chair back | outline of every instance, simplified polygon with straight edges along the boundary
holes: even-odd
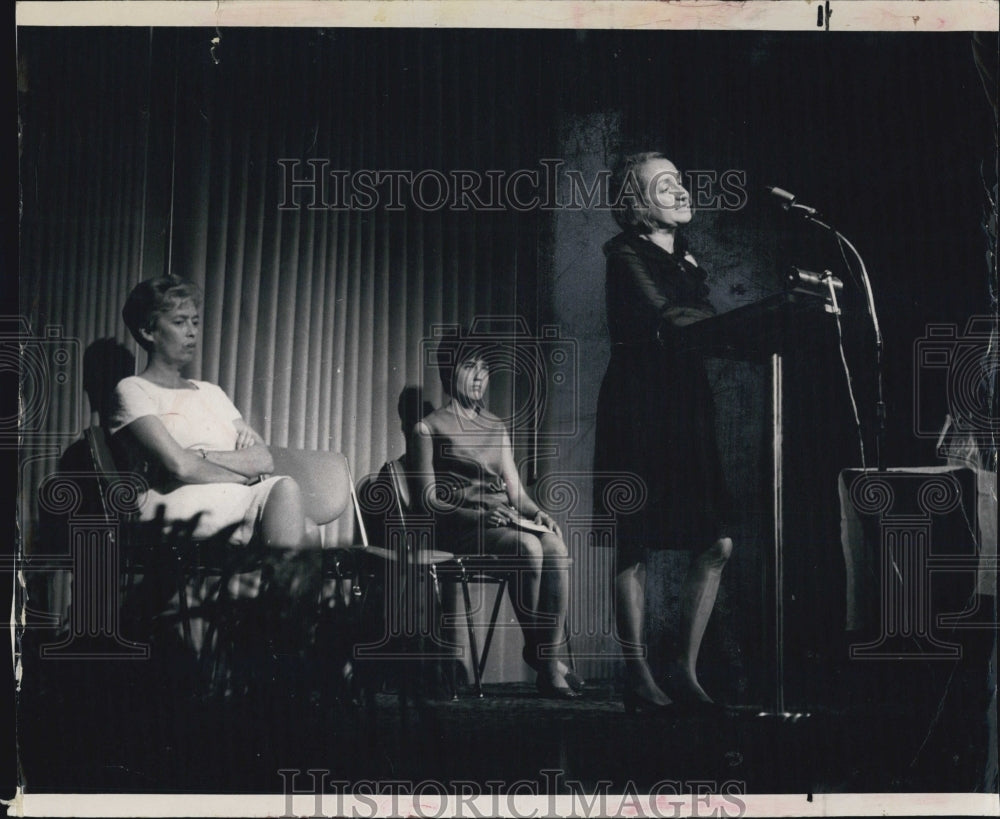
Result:
[[[370,550],[381,553],[393,560],[402,559],[409,563],[424,565],[439,564],[454,558],[452,553],[435,548],[434,520],[414,513],[409,506],[410,493],[404,468],[404,460],[400,458],[384,464],[376,475],[369,476],[359,482],[357,495],[359,499],[358,516],[377,545]]]
[[[389,545],[383,542],[389,537],[390,528],[402,529],[406,524],[405,479],[402,478],[401,463],[394,461],[385,463],[377,474],[366,476],[359,481],[354,498],[361,536],[366,548],[372,544],[382,547]],[[370,544],[368,538],[375,538]]]
[[[84,430],[83,434],[88,446],[91,462],[99,487],[98,495],[100,499],[101,508],[106,520],[111,521],[116,517],[109,504],[108,495],[111,485],[121,474],[113,457],[106,431],[102,426],[93,425]]]
[[[351,500],[351,479],[346,457],[337,452],[303,450],[280,447],[269,447],[274,463],[274,474],[288,476],[295,479],[302,491],[306,515],[318,525],[331,523],[343,514]]]
[[[393,502],[392,515],[398,519],[400,524],[405,526],[410,507],[410,497],[409,488],[401,458],[385,463],[379,475],[384,477],[391,492]]]

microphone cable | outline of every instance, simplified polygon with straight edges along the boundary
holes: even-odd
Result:
[[[848,362],[846,357],[841,319],[841,313],[831,277],[827,277],[827,283],[833,305],[833,311],[836,324],[838,340],[838,349],[845,377],[848,394],[853,414],[858,440],[862,469],[867,469],[863,431],[858,408],[853,389],[853,380]]]

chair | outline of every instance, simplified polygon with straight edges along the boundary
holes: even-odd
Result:
[[[98,483],[97,495],[102,513],[107,522],[113,522],[122,514],[126,523],[132,523],[133,516],[112,508],[110,501],[112,479],[121,476],[113,459],[104,428],[95,425],[85,429],[83,435],[87,445],[92,467]],[[124,594],[130,591],[135,577],[134,567],[128,562],[134,557],[131,550],[126,550],[124,554],[120,553],[122,580],[121,586]]]
[[[152,572],[161,573],[159,580],[176,593],[178,602],[176,619],[181,627],[185,646],[197,659],[208,680],[210,692],[223,693],[227,686],[227,664],[235,656],[238,627],[257,595],[241,595],[241,578],[254,579],[265,567],[265,552],[256,534],[248,547],[233,549],[228,542],[231,532],[225,531],[206,540],[194,540],[190,536],[197,520],[164,536],[162,518],[147,524],[137,524],[132,515],[125,520],[121,567],[123,596],[133,592],[138,578]],[[345,457],[339,453],[271,447],[275,475],[287,475],[296,479],[302,491],[306,514],[320,525],[336,520],[346,508],[351,494],[349,469]],[[105,517],[111,519],[116,514],[109,502],[114,483],[121,479],[104,428],[93,426],[84,432],[100,487],[101,503]],[[205,619],[205,630],[197,639],[192,629],[192,620]],[[200,604],[192,607],[188,596],[193,585],[199,592]],[[337,564],[336,560],[327,561],[324,552],[324,566]]]
[[[361,544],[356,549],[356,555],[370,557],[365,596],[367,608],[361,613],[364,624],[362,639],[355,646],[353,654],[367,674],[366,692],[372,705],[376,687],[392,679],[396,684],[401,710],[405,711],[410,696],[419,704],[424,700],[426,672],[437,668],[424,662],[455,658],[454,647],[441,644],[434,635],[430,613],[440,610],[442,602],[436,566],[453,558],[452,554],[431,549],[427,531],[408,525],[388,474],[384,469],[376,476],[367,476],[359,481],[354,498]],[[381,611],[372,607],[372,602],[382,602]],[[385,545],[373,545],[369,538],[369,531],[376,542]],[[456,688],[451,680],[452,695]]]
[[[429,549],[433,542],[434,524],[432,519],[419,519],[412,510],[409,489],[402,459],[386,462],[380,471],[378,479],[384,492],[382,502],[379,508],[383,515],[382,522],[390,542],[394,541],[398,551],[402,547],[406,562],[418,561],[426,564],[433,584],[437,601],[441,602],[440,581],[451,582],[460,585],[474,679],[474,690],[477,697],[483,697],[482,678],[495,631],[496,624],[508,580],[506,574],[498,571],[499,558],[488,555],[457,555],[444,551]],[[486,635],[481,653],[478,646],[470,590],[470,583],[497,586],[496,592],[486,624]]]
[[[479,697],[483,696],[482,679],[486,666],[499,613],[509,580],[505,568],[510,569],[510,561],[495,555],[476,554],[472,555],[452,555],[450,560],[435,561],[431,568],[435,584],[442,580],[456,583],[461,587],[464,615],[472,660],[475,693]],[[479,650],[474,627],[473,609],[469,587],[471,583],[497,586],[490,613],[486,622],[486,633],[481,654]],[[406,526],[407,514],[412,518],[409,486],[402,458],[386,463],[383,469],[391,482],[394,496],[398,504],[400,519]],[[563,625],[566,650],[570,669],[576,671],[570,639],[568,618]],[[567,557],[565,565],[570,566],[573,561]],[[444,556],[448,552],[437,552]]]
[[[138,476],[129,476],[118,470],[105,429],[95,425],[84,431],[98,485],[101,507],[106,521],[117,523],[121,535],[119,549],[121,603],[126,606],[133,602],[131,596],[138,593],[137,584],[144,583],[147,590],[162,589],[177,599],[177,613],[152,612],[150,625],[169,626],[173,621],[181,627],[184,646],[194,658],[210,695],[224,693],[228,685],[227,670],[235,654],[236,628],[241,619],[239,577],[251,577],[263,567],[263,551],[251,543],[248,548],[232,549],[228,542],[231,531],[226,530],[208,539],[195,540],[190,534],[197,527],[197,519],[173,526],[166,533],[162,514],[152,521],[139,523],[134,513],[124,512],[114,496],[126,484],[133,498],[144,489]],[[199,619],[205,627],[196,634],[191,625]],[[155,607],[162,596],[155,594],[146,604]],[[192,606],[192,599],[200,601]]]
[[[128,527],[120,524],[129,521],[135,510],[134,499],[144,487],[142,476],[131,474],[100,475],[93,456],[99,441],[93,444],[95,429],[87,429],[83,438],[67,448],[60,458],[57,470],[45,477],[38,486],[39,520],[48,553],[57,555],[65,549],[66,557],[50,557],[45,562],[49,568],[69,570],[73,583],[73,591],[68,600],[68,619],[57,613],[44,619],[62,632],[58,641],[40,644],[41,657],[70,658],[144,659],[149,656],[149,645],[128,640],[121,632],[119,613],[123,587],[122,546]]]

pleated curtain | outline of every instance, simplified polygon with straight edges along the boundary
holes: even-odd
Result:
[[[301,182],[317,169],[352,174],[362,171],[470,171],[507,177],[518,169],[538,170],[541,157],[558,156],[558,107],[546,89],[545,50],[532,46],[533,33],[480,32],[474,40],[432,31],[179,29],[19,30],[22,192],[21,323],[34,338],[57,328],[72,357],[71,377],[57,385],[55,364],[21,379],[40,408],[36,431],[22,438],[19,507],[23,549],[37,559],[65,557],[66,546],[39,538],[38,486],[85,427],[99,419],[81,386],[141,371],[146,359],[123,325],[119,311],[129,291],[141,279],[170,272],[194,280],[204,289],[201,344],[187,376],[218,383],[270,445],[343,452],[357,481],[405,451],[397,400],[405,387],[422,386],[434,407],[443,403],[438,377],[424,360],[436,326],[484,318],[504,324],[519,318],[532,333],[552,319],[552,213],[542,209],[421,207],[404,191],[397,209],[384,196],[371,207],[340,208],[331,187],[320,207],[307,208],[314,192],[300,186],[287,203],[289,173]],[[607,569],[592,570],[597,549],[578,554],[570,610],[606,619]],[[512,430],[516,453],[529,481],[537,469],[588,468],[590,447],[565,438],[557,445],[572,455],[572,465],[534,461],[536,443],[530,424]],[[516,679],[524,673],[516,627],[499,631],[487,674]],[[497,373],[490,388],[490,407],[503,417],[524,404],[524,384],[513,373]],[[326,545],[359,542],[353,514],[324,529]],[[49,611],[65,607],[69,587],[55,583]]]
[[[427,210],[404,196],[401,208],[336,208],[332,190],[315,208],[287,206],[287,182],[309,177],[316,166],[332,172],[513,169],[537,161],[538,148],[509,79],[519,70],[504,48],[476,49],[426,33],[224,31],[214,48],[207,30],[96,31],[91,39],[52,31],[25,32],[21,46],[26,88],[24,94],[22,311],[35,334],[57,325],[82,351],[99,338],[114,338],[134,354],[140,371],[146,359],[124,328],[119,311],[130,288],[140,279],[170,272],[196,281],[204,289],[201,348],[188,376],[218,383],[269,444],[344,452],[357,479],[402,453],[404,442],[396,407],[402,388],[427,382],[427,400],[442,401],[437,379],[421,362],[422,344],[437,323],[469,323],[476,315],[522,315],[533,325],[537,314],[536,253],[541,218],[532,213]],[[48,395],[47,446],[34,452],[25,485],[37,484],[66,444],[92,419],[77,383]],[[28,529],[34,517],[32,492],[23,493]],[[322,197],[300,187],[294,193],[300,204]],[[350,540],[351,520],[329,538]]]

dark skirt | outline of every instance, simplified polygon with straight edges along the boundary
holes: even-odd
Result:
[[[713,395],[701,357],[663,349],[658,344],[639,347],[615,346],[599,394],[596,425],[594,501],[595,515],[615,517],[615,543],[619,551],[619,565],[624,566],[641,559],[643,549],[703,550],[722,535],[725,522],[731,515],[732,502],[726,486],[716,439]],[[646,500],[641,504],[616,502],[616,476],[630,472],[640,484]]]

